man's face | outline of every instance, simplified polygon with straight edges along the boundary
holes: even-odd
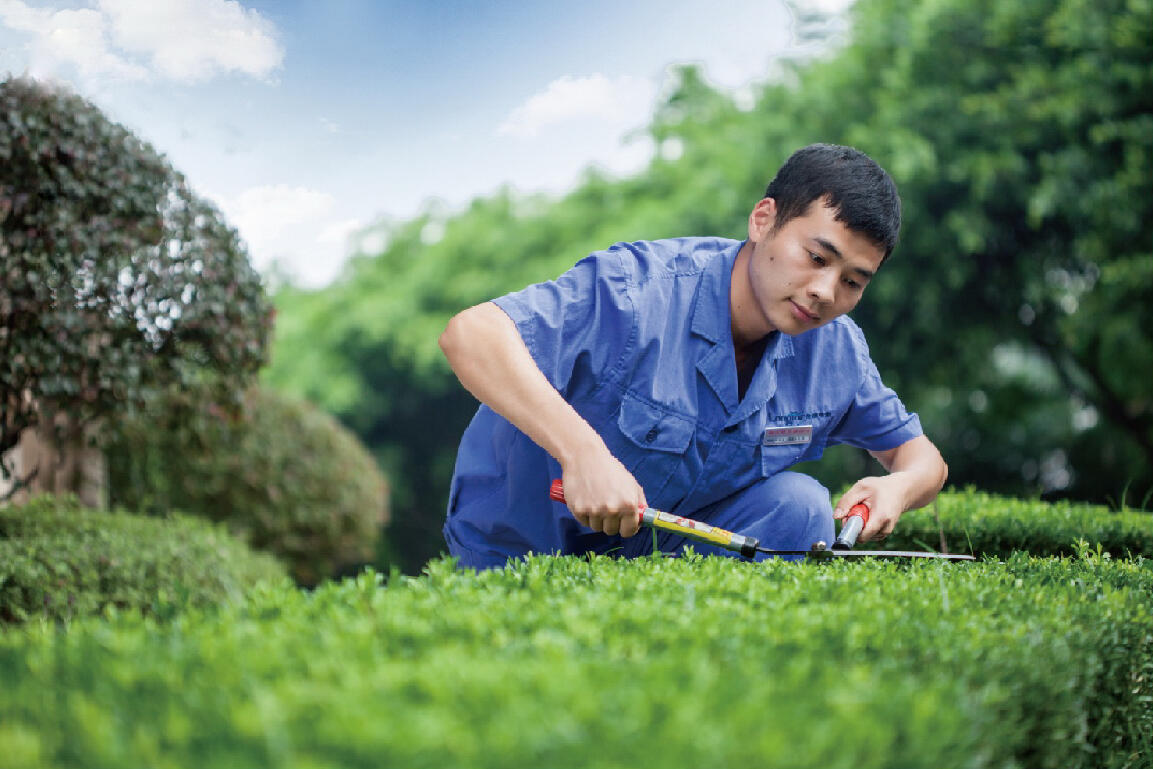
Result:
[[[883,249],[835,219],[835,211],[821,199],[813,202],[805,213],[788,221],[779,230],[774,228],[776,202],[767,197],[755,207],[749,218],[749,239],[753,247],[748,266],[749,285],[753,296],[755,325],[768,324],[768,331],[777,330],[794,335],[816,328],[853,309],[883,260]]]

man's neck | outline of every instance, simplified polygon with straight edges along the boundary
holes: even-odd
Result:
[[[748,271],[753,245],[747,240],[742,246],[734,263],[730,286],[730,323],[734,348],[740,358],[740,349],[760,344],[763,351],[763,341],[774,329],[767,322],[758,308],[750,285]]]

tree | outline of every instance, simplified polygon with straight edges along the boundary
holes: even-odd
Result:
[[[91,434],[91,425],[142,401],[151,391],[192,382],[214,382],[218,393],[239,393],[263,362],[273,314],[237,235],[210,204],[196,196],[162,156],[122,127],[108,120],[94,105],[65,90],[21,77],[0,81],[0,432],[0,465],[6,480],[13,472],[11,452],[23,434],[35,428],[65,447]],[[45,468],[34,468],[14,480],[8,496]]]
[[[955,478],[1016,492],[1029,487],[1048,493],[1120,501],[1125,489],[1153,491],[1153,352],[1148,330],[1153,326],[1153,231],[1147,226],[1153,207],[1153,46],[1151,5],[1143,0],[1012,2],[957,0],[873,0],[858,4],[852,41],[836,58],[805,71],[796,90],[825,97],[808,105],[828,134],[844,142],[862,144],[896,175],[906,207],[903,245],[861,313],[884,369],[897,372],[904,392],[938,425]]]

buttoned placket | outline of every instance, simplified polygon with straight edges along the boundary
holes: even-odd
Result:
[[[778,365],[781,359],[791,354],[791,345],[786,344],[784,351],[778,339],[765,350],[746,396],[729,415],[724,425],[714,431],[709,450],[699,476],[693,486],[676,507],[676,512],[686,515],[721,499],[761,479],[760,464],[761,421],[753,418],[765,409],[776,393],[778,380]],[[735,362],[731,377],[735,389]],[[741,472],[734,476],[734,468],[742,468]]]
[[[737,373],[731,331],[730,297],[732,265],[738,252],[734,251],[702,277],[693,306],[692,332],[710,343],[708,349],[697,359],[696,368],[705,385],[698,388],[698,435],[703,432],[712,435],[701,471],[686,494],[673,509],[682,513],[702,507],[759,479],[759,434],[750,425],[751,417],[763,410],[776,393],[779,361],[794,354],[790,337],[777,333],[766,347],[744,398],[738,400]],[[733,467],[749,468],[741,478],[731,478]]]

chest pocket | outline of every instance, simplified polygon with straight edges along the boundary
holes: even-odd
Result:
[[[767,445],[763,443],[759,447],[761,459],[761,476],[766,478],[785,470],[800,461],[800,456],[806,449],[806,445]]]
[[[761,469],[763,477],[768,477],[789,468],[794,464],[815,460],[820,458],[826,445],[831,424],[831,417],[821,413],[806,420],[802,423],[812,428],[810,439],[804,443],[776,445],[762,441],[761,452],[762,465]]]
[[[611,447],[614,454],[633,475],[645,490],[647,497],[652,500],[663,491],[669,480],[681,467],[695,432],[695,422],[643,401],[627,392],[623,396],[616,424],[623,439]]]

